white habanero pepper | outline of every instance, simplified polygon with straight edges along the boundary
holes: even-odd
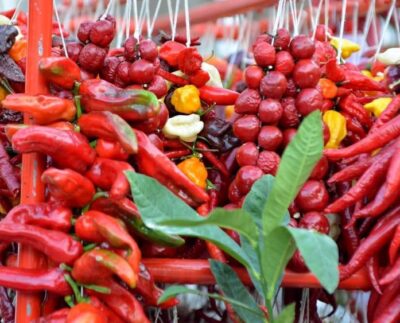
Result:
[[[168,119],[162,131],[164,135],[168,138],[179,138],[184,141],[188,142],[192,142],[196,140],[197,135],[201,132],[205,124],[200,120],[200,116],[196,114],[191,114],[189,115],[178,115]]]

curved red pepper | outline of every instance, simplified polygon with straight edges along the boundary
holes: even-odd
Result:
[[[370,130],[370,134],[376,131],[396,116],[400,109],[400,95],[395,96],[393,99],[387,107],[381,114],[375,122]]]
[[[373,322],[376,323],[394,323],[399,322],[400,318],[400,293],[398,293],[396,297],[380,312],[376,311],[377,313],[376,317],[375,317]]]
[[[393,264],[397,255],[398,255],[398,251],[400,250],[400,225],[398,226],[397,226],[396,230],[389,247],[389,256],[390,264]]]
[[[82,134],[75,132],[56,129],[48,127],[38,126],[31,126],[31,127],[19,130],[13,137],[12,140],[13,149],[21,153],[27,153],[36,152],[48,155],[61,167],[66,168],[70,168],[81,173],[85,172],[95,160],[95,152],[90,146],[87,140]]]
[[[41,58],[39,62],[39,69],[41,73],[47,81],[56,85],[64,89],[71,90],[74,86],[75,82],[79,82],[81,79],[81,72],[79,67],[73,60],[66,57],[61,56],[59,57],[51,57]]]
[[[400,257],[398,257],[396,261],[392,264],[390,270],[383,275],[379,281],[379,284],[383,285],[387,285],[392,283],[395,281],[400,279]]]
[[[224,105],[234,105],[240,93],[227,89],[209,86],[204,86],[200,88],[199,87],[201,101],[202,100],[209,104]]]

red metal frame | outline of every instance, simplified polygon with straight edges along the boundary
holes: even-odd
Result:
[[[39,73],[38,62],[41,57],[50,55],[51,51],[52,17],[53,9],[53,0],[29,0],[29,7],[28,34],[28,50],[25,92],[29,94],[47,93],[47,86]],[[44,167],[44,158],[35,154],[24,154],[22,158],[21,189],[21,203],[36,203],[44,200],[44,187],[40,179],[41,174]],[[41,302],[40,295],[32,293],[18,292],[16,304],[16,323],[25,323],[37,318],[40,316],[40,308]],[[40,266],[42,255],[30,247],[19,245],[18,266],[26,268],[36,268]],[[24,120],[25,124],[32,124],[31,118],[25,115]]]

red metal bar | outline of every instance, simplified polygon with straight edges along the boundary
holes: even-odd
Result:
[[[215,280],[210,270],[208,260],[171,259],[150,258],[142,260],[157,282],[170,284],[174,283],[179,284],[215,284]],[[286,270],[282,284],[285,287],[312,288],[319,288],[321,285],[313,274],[309,273],[297,273]],[[354,275],[350,278],[340,283],[338,288],[348,290],[369,290],[371,287],[366,271],[362,270]],[[245,269],[241,268],[234,268],[245,285],[251,285],[251,281]]]
[[[53,0],[29,0],[29,7],[28,34],[28,48],[25,93],[34,94],[46,93],[47,89],[46,85],[39,72],[38,65],[39,59],[44,56],[49,56],[51,52],[51,36],[52,28]],[[41,174],[44,167],[44,158],[35,154],[24,154],[22,158],[21,189],[21,203],[35,203],[43,201],[44,197],[44,187],[40,179]],[[41,300],[39,294],[18,292],[16,304],[16,323],[25,323],[37,318],[40,316],[40,310]],[[40,266],[42,255],[30,247],[19,245],[18,266],[26,268],[36,268]],[[25,124],[31,124],[33,123],[30,117],[25,114],[24,119]]]

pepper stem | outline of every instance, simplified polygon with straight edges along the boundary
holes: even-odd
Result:
[[[69,274],[65,274],[64,277],[64,278],[66,281],[71,287],[73,291],[74,295],[75,298],[78,303],[81,303],[83,300],[83,298],[80,293],[78,285],[72,278]]]

